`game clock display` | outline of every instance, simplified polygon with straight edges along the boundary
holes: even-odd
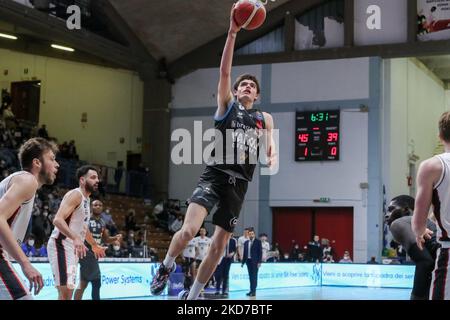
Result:
[[[328,161],[339,160],[339,149],[340,133],[339,128],[340,110],[333,110],[331,111],[300,112],[296,112],[295,152],[295,161]]]

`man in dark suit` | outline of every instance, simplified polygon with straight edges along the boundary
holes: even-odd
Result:
[[[250,292],[246,295],[252,297],[256,295],[257,280],[258,274],[258,270],[261,264],[262,258],[262,244],[260,240],[255,237],[255,233],[252,227],[249,232],[249,239],[244,244],[244,250],[243,254],[242,267],[245,263],[247,266],[249,275],[250,283]]]
[[[225,249],[223,257],[215,272],[216,284],[216,295],[220,295],[220,289],[222,286],[222,295],[228,298],[228,291],[229,273],[231,265],[234,259],[235,254],[237,249],[237,240],[232,236],[231,236]]]

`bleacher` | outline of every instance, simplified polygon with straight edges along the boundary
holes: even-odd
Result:
[[[160,259],[164,259],[171,240],[171,235],[163,229],[159,228],[154,225],[154,220],[151,214],[153,207],[145,204],[143,199],[131,197],[123,195],[109,194],[104,201],[105,208],[110,208],[110,212],[118,228],[123,229],[124,228],[125,218],[128,210],[132,208],[136,211],[136,216],[137,226],[141,228],[143,231],[147,231],[146,238],[147,236],[147,246],[150,247],[155,248]],[[147,224],[143,221],[146,215],[151,218]]]

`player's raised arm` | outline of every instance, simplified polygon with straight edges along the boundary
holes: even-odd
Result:
[[[224,116],[227,110],[228,104],[233,98],[232,90],[231,85],[231,70],[233,58],[235,43],[236,38],[237,34],[241,28],[236,23],[233,18],[234,11],[235,9],[235,5],[233,5],[230,15],[230,25],[227,37],[222,56],[220,68],[220,72],[217,98],[218,108],[215,116],[219,118]]]

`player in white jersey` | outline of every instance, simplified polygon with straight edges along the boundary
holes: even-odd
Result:
[[[89,196],[98,190],[99,179],[96,168],[92,166],[87,165],[79,168],[76,174],[80,187],[67,192],[63,199],[53,222],[55,226],[47,245],[48,256],[58,293],[59,300],[71,300],[76,284],[76,277],[78,266],[78,259],[85,257],[87,248],[84,244],[84,239],[90,244],[96,257],[104,257],[106,248],[98,245],[89,231],[88,225],[90,217],[90,201]]]
[[[202,262],[207,255],[208,250],[210,247],[212,241],[211,238],[210,238],[206,236],[207,231],[203,226],[199,231],[200,235],[195,238],[194,237],[195,242],[196,256],[196,269],[197,271],[199,267]],[[207,286],[213,279],[214,275],[211,275],[211,277],[208,281],[206,285]]]
[[[432,277],[432,281],[430,291],[430,299],[437,300],[450,300],[450,290],[449,261],[450,239],[449,235],[450,231],[450,112],[444,112],[440,118],[439,123],[439,135],[444,147],[445,153],[430,158],[422,162],[418,170],[417,177],[417,192],[414,213],[412,220],[412,228],[416,236],[416,241],[419,248],[422,249],[426,239],[431,238],[431,231],[426,228],[426,223],[429,213],[430,205],[433,205],[433,212],[435,216],[437,224],[437,231],[436,240],[442,245],[438,251]]]
[[[267,262],[268,257],[269,258],[270,244],[267,240],[267,236],[265,233],[261,233],[263,234],[260,234],[260,238],[262,247],[262,262]]]
[[[0,182],[0,300],[32,299],[31,291],[34,287],[34,295],[39,293],[43,286],[42,276],[32,265],[21,249],[20,244],[22,242],[29,224],[36,191],[44,184],[54,184],[59,165],[54,158],[58,147],[53,143],[41,138],[33,138],[24,143],[19,150],[19,159],[23,171],[15,172]],[[21,282],[20,278],[8,260],[7,256],[15,260],[20,266],[24,274],[30,283],[29,288]]]
[[[193,239],[195,239],[196,256],[197,268],[198,268],[200,264],[206,256],[206,255],[211,243],[211,238],[207,237],[206,234],[206,229],[202,227],[199,232],[201,234],[197,237]]]
[[[183,271],[185,276],[184,287],[186,289],[190,289],[193,280],[196,276],[196,265],[195,261],[196,253],[196,238],[195,238],[190,241],[189,242],[183,251],[182,255],[183,259]]]

